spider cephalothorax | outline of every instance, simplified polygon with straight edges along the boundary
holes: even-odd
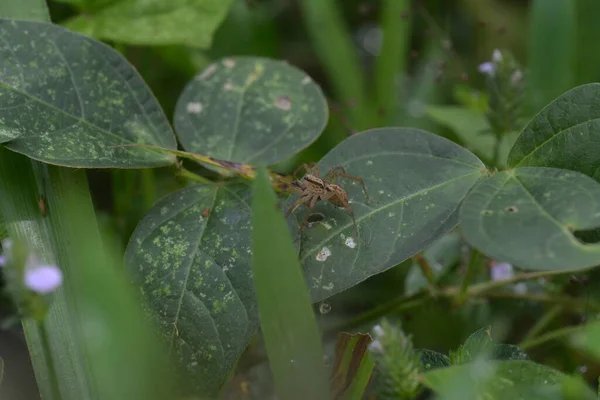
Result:
[[[302,164],[294,173],[294,177],[300,169],[305,169],[306,174],[301,180],[297,180],[292,183],[290,187],[292,192],[300,195],[300,199],[296,200],[290,207],[286,213],[286,217],[297,209],[300,205],[304,204],[310,209],[314,208],[319,201],[328,201],[335,206],[346,209],[352,218],[356,235],[359,236],[353,211],[350,205],[347,192],[340,186],[334,183],[338,177],[342,177],[358,181],[361,185],[367,199],[369,198],[367,192],[364,182],[361,178],[347,174],[345,169],[339,166],[331,168],[327,173],[324,178],[320,178],[320,170],[316,163]],[[303,229],[310,214],[308,212],[299,229]]]

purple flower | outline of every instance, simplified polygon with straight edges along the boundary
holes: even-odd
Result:
[[[40,294],[47,294],[52,292],[60,286],[62,282],[62,274],[59,268],[55,266],[44,264],[26,268],[24,280],[25,285],[31,290]]]
[[[2,255],[0,255],[0,267],[4,267],[6,264],[6,257]]]
[[[491,275],[492,281],[501,281],[509,279],[514,276],[513,270],[513,266],[509,263],[504,262],[500,263],[493,262],[491,265]]]
[[[492,62],[485,62],[481,64],[480,64],[478,68],[479,72],[490,76],[494,76],[496,68],[495,64]]]

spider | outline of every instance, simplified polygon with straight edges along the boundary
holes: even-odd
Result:
[[[338,177],[342,177],[358,181],[361,185],[367,199],[369,199],[364,182],[361,178],[354,176],[348,174],[344,168],[340,166],[331,168],[327,173],[324,178],[321,178],[320,170],[317,163],[303,164],[296,169],[293,174],[294,178],[302,168],[307,172],[302,179],[292,182],[290,189],[293,193],[302,196],[292,204],[285,215],[287,217],[301,205],[304,204],[310,209],[314,208],[319,201],[328,201],[335,206],[345,208],[352,218],[356,235],[358,238],[358,231],[353,211],[350,205],[347,192],[340,186],[335,183]],[[300,227],[300,231],[302,231],[310,215],[308,212]]]

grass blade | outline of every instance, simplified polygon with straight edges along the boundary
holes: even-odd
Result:
[[[312,399],[317,400],[330,398],[327,374],[323,361],[324,356],[319,333],[311,305],[310,299],[287,225],[277,206],[276,196],[272,190],[265,169],[260,169],[253,190],[253,242],[252,246],[253,254],[252,265],[262,330],[277,392],[282,399],[290,400]]]

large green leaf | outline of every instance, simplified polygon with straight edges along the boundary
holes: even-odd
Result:
[[[303,72],[281,61],[252,57],[226,58],[210,65],[186,86],[177,104],[174,120],[177,134],[183,147],[188,151],[214,157],[222,160],[265,165],[274,164],[293,155],[313,142],[321,133],[327,123],[328,111],[326,102],[320,88]]]
[[[461,224],[466,240],[491,257],[498,260],[504,260],[525,268],[540,270],[580,269],[600,264],[600,245],[584,244],[573,236],[573,231],[590,229],[600,226],[600,184],[588,177],[577,172],[551,168],[525,167],[498,173],[489,180],[479,185],[469,194],[462,207]]]
[[[359,183],[342,178],[339,182],[347,192],[354,212],[359,233],[356,237],[352,219],[345,210],[338,209],[328,202],[319,202],[312,212],[323,214],[324,220],[303,231],[301,243],[301,259],[314,301],[323,300],[395,265],[427,247],[457,224],[457,208],[469,190],[485,173],[485,167],[476,156],[445,138],[420,130],[400,128],[381,128],[354,135],[336,147],[318,163],[324,175],[331,167],[344,166],[349,174],[361,177],[364,181],[371,199],[367,201]],[[290,225],[298,227],[307,212],[307,207],[300,207],[290,218]],[[293,195],[287,202],[285,210],[299,197]]]
[[[277,207],[277,197],[271,188],[269,177],[263,168],[258,173],[253,189],[252,212],[252,267],[259,311],[261,328],[278,395],[281,399],[298,400],[310,399],[326,400],[331,398],[324,361],[324,355],[319,331],[292,239],[284,218]]]
[[[600,84],[593,83],[580,86],[565,93],[547,106],[527,125],[517,140],[509,155],[509,165],[514,167],[529,166],[538,166],[568,169],[581,172],[600,181]]]
[[[133,0],[118,0],[107,3],[105,8],[97,10],[92,14],[87,13],[71,20],[66,23],[66,27],[97,38],[138,45],[158,45],[181,44],[204,48],[210,47],[213,34],[225,17],[232,0],[147,0],[143,1]]]
[[[44,162],[73,167],[113,167],[134,168],[160,166],[174,163],[174,157],[164,152],[134,147],[115,147],[123,144],[140,143],[175,149],[176,141],[168,122],[155,98],[132,66],[118,53],[101,43],[48,23],[0,19],[0,142],[17,137],[5,144],[7,148]]]
[[[155,314],[161,331],[173,355],[186,369],[197,392],[212,395],[220,388],[255,330],[258,320],[250,263],[251,253],[250,187],[245,184],[224,185],[196,185],[171,194],[157,203],[140,223],[133,234],[126,252],[126,261],[150,306],[149,312]]]
[[[444,368],[433,369],[423,375],[423,383],[439,394],[441,399],[456,400],[483,398],[492,400],[509,398],[523,400],[561,399],[560,394],[561,385],[567,377],[561,373],[549,367],[527,361],[501,361],[487,362],[479,360],[471,363]],[[549,394],[554,396],[548,398]]]

